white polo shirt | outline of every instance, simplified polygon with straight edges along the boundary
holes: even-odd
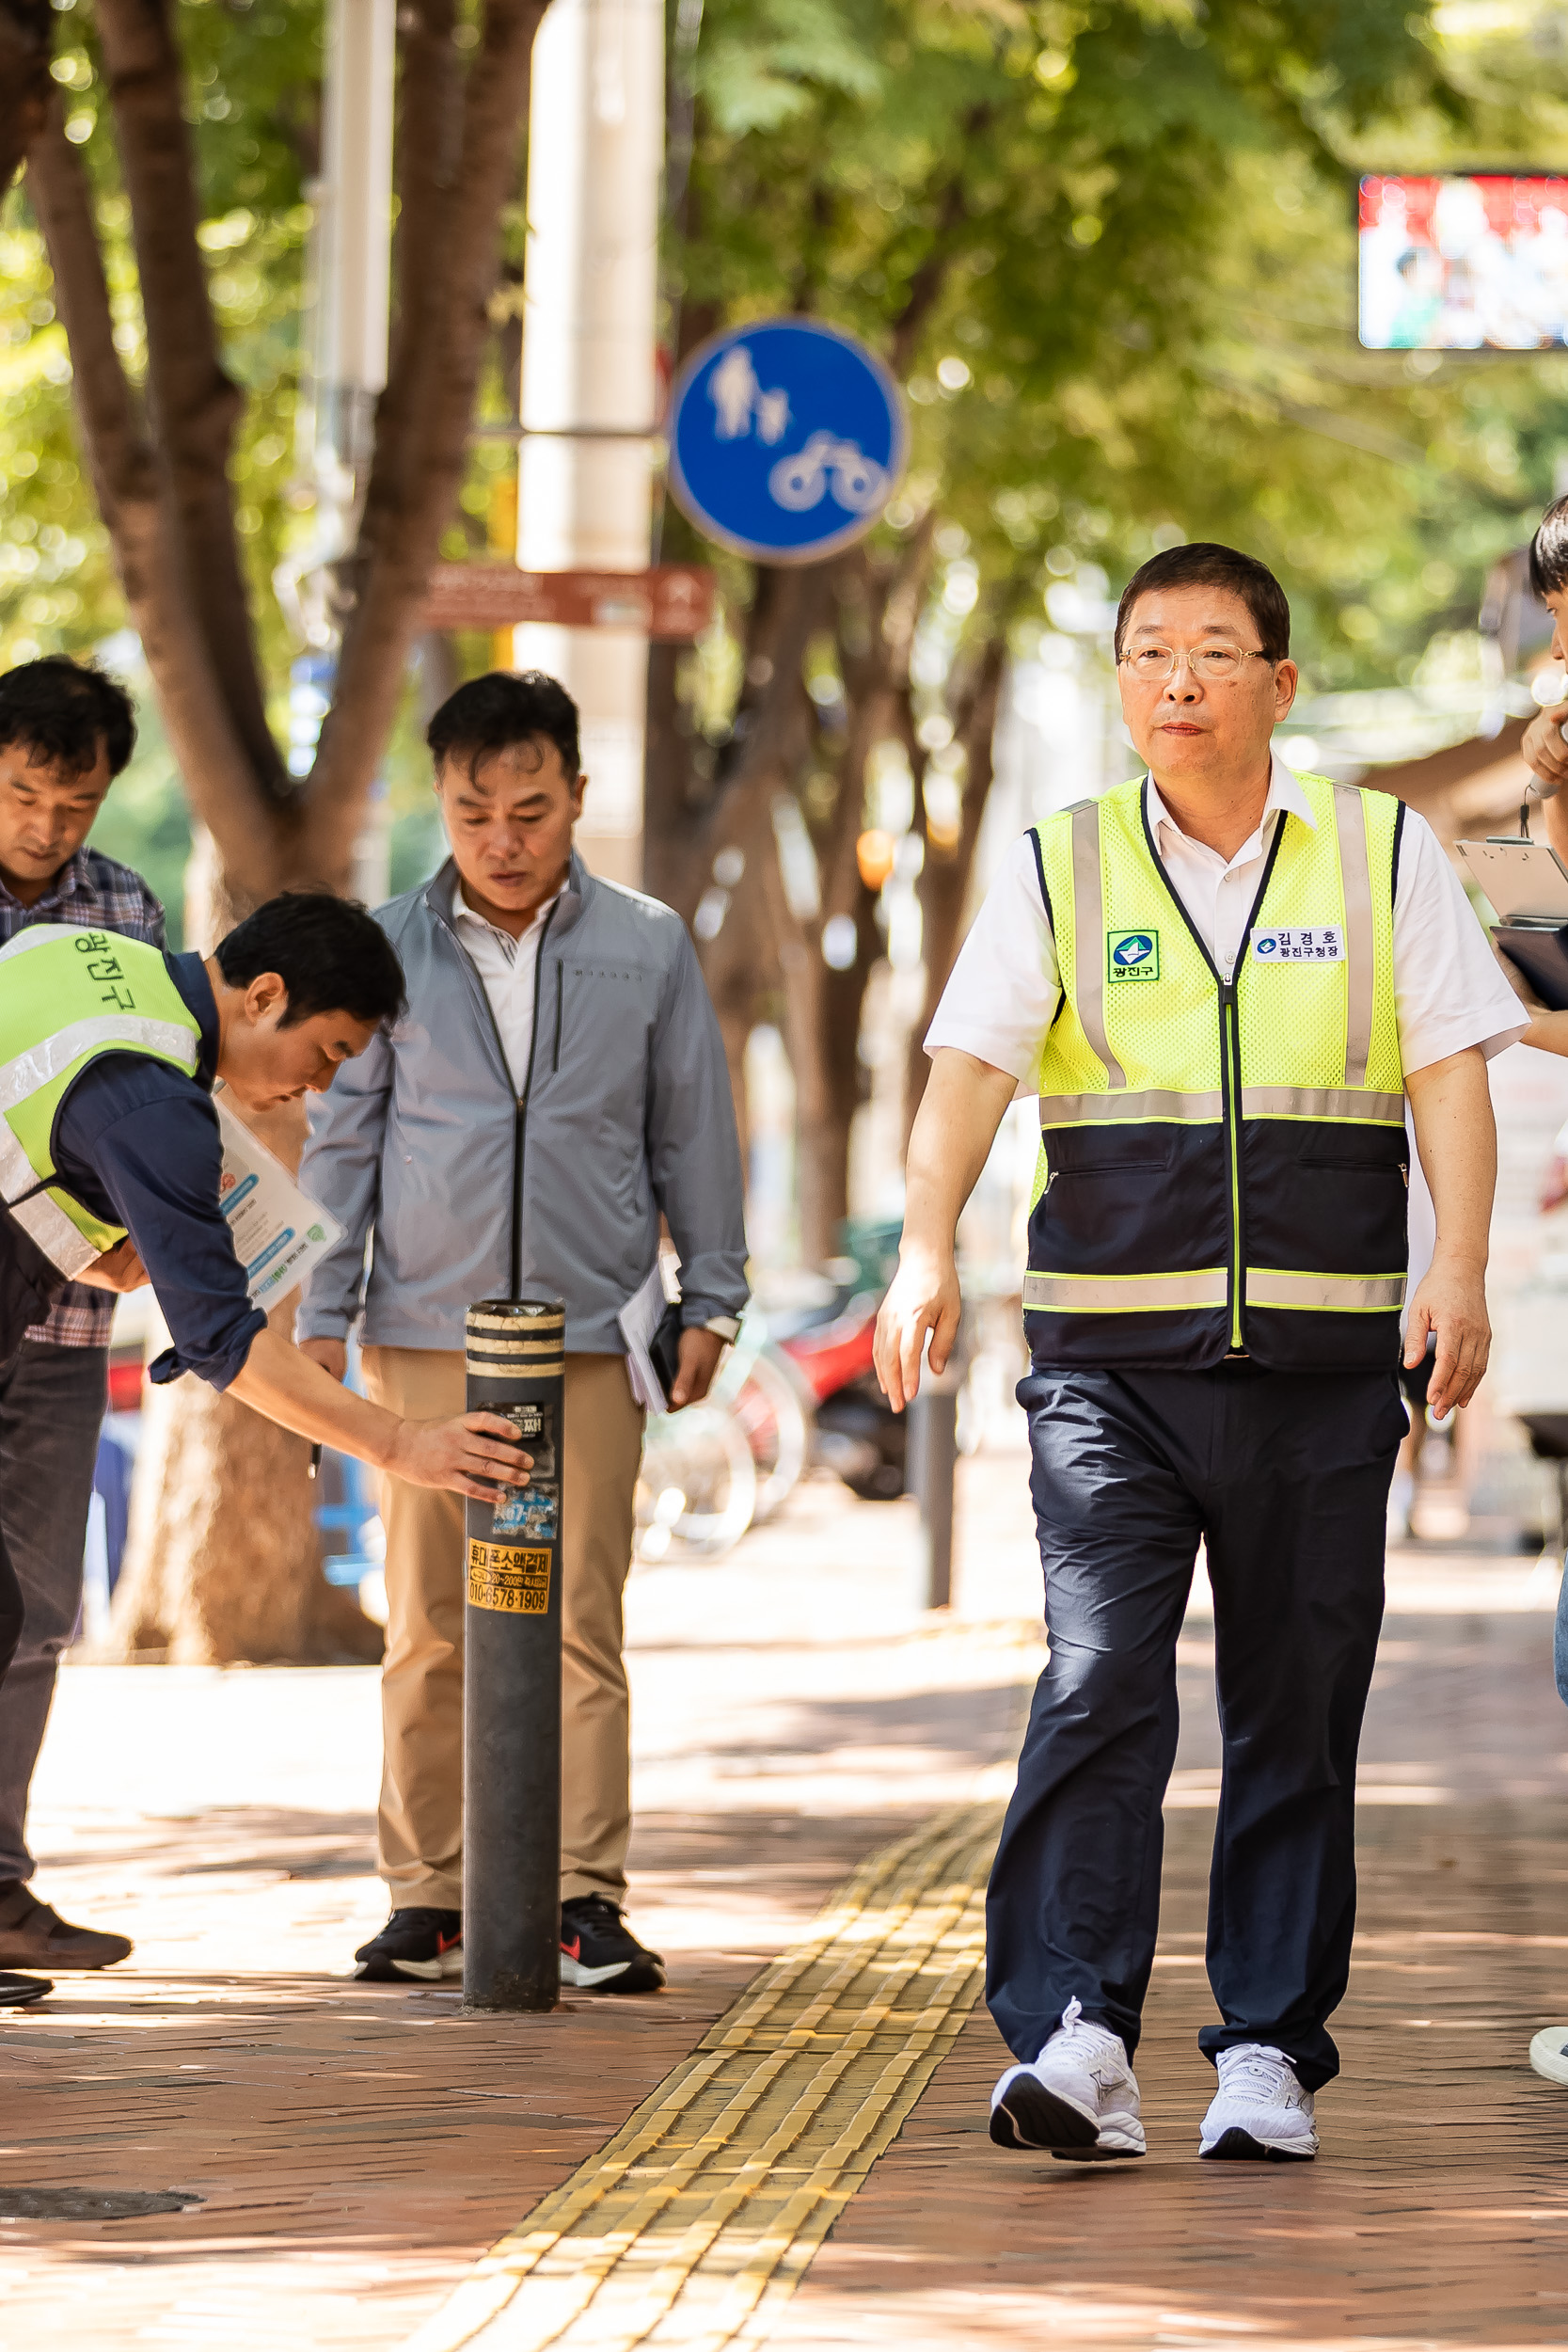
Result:
[[[546,921],[561,894],[559,890],[541,907],[530,926],[515,939],[467,904],[460,877],[453,882],[451,910],[455,932],[476,968],[488,998],[515,1092],[520,1096],[528,1087],[532,1045],[535,984],[539,947]]]
[[[1429,824],[1407,807],[1400,838],[1393,926],[1395,995],[1402,1064],[1407,1074],[1476,1044],[1489,1058],[1521,1037],[1529,1018],[1505,977],[1463,889]],[[1027,834],[1015,843],[965,939],[925,1042],[927,1054],[956,1047],[1029,1085],[1034,1079],[1041,1046],[1063,997],[1054,943],[1043,902],[1033,842]],[[1229,979],[1281,812],[1290,811],[1316,829],[1310,804],[1295,777],[1275,754],[1260,825],[1229,860],[1181,832],[1149,780],[1149,823],[1172,885],[1223,975]]]

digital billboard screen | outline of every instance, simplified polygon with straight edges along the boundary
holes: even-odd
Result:
[[[1568,177],[1536,174],[1479,173],[1464,175],[1368,175],[1359,184],[1359,316],[1361,343],[1368,348],[1446,351],[1526,351],[1568,345]]]

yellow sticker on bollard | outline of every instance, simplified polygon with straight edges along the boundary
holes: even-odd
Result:
[[[546,1549],[522,1549],[470,1539],[468,1545],[467,1599],[470,1605],[507,1613],[546,1614],[548,1608],[550,1582],[550,1551]]]

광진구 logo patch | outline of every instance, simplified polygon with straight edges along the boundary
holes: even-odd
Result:
[[[1107,931],[1107,977],[1114,981],[1154,981],[1160,977],[1159,934],[1157,930],[1138,929]]]

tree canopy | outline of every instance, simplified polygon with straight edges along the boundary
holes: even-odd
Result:
[[[913,426],[909,480],[872,539],[845,558],[781,576],[721,558],[742,644],[736,660],[656,663],[650,814],[652,882],[692,909],[733,1047],[763,1008],[784,1030],[804,1107],[803,1229],[819,1250],[843,1206],[847,1124],[863,1080],[851,1050],[863,992],[880,949],[870,881],[854,851],[893,755],[908,771],[930,1000],[953,953],[986,788],[1000,654],[1038,638],[1053,581],[1119,581],[1159,544],[1212,536],[1250,548],[1286,579],[1309,670],[1325,685],[1382,684],[1446,622],[1473,621],[1484,565],[1513,545],[1550,482],[1550,448],[1562,421],[1562,359],[1459,364],[1360,351],[1356,342],[1352,193],[1357,164],[1414,153],[1430,163],[1481,136],[1493,159],[1561,129],[1562,71],[1461,55],[1402,0],[1331,7],[1266,0],[1025,6],[1019,0],[708,0],[694,58],[675,54],[690,105],[689,164],[668,243],[676,335],[684,350],[717,326],[784,310],[815,311],[865,337],[905,383]],[[665,548],[691,548],[675,517]]]

